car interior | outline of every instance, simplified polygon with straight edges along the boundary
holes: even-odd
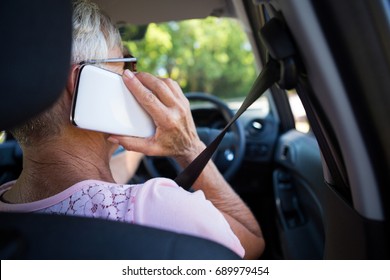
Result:
[[[225,178],[253,212],[262,227],[266,248],[261,260],[390,259],[389,233],[390,137],[388,121],[390,102],[390,2],[385,0],[359,1],[271,0],[126,0],[93,0],[120,26],[146,26],[138,37],[144,38],[153,24],[168,24],[196,19],[231,19],[239,22],[253,56],[254,76],[250,88],[243,87],[234,99],[203,90],[188,90],[184,92],[191,103],[191,110],[200,137],[209,147],[237,112],[242,114],[227,131],[215,152],[210,155]],[[22,168],[22,152],[17,143],[7,132],[9,128],[35,115],[49,106],[56,100],[65,84],[69,67],[71,44],[71,6],[69,0],[54,1],[44,0],[26,2],[9,0],[0,2],[0,34],[11,42],[0,46],[2,60],[0,118],[2,137],[0,144],[0,184],[16,179]],[[88,218],[15,213],[0,213],[0,259],[239,259],[234,253],[218,244],[204,239],[142,226]],[[130,183],[141,183],[151,178],[161,176],[176,179],[182,171],[172,158],[145,156]],[[246,97],[256,95],[251,106],[241,113],[239,108]],[[142,72],[142,51],[134,48],[133,55],[139,55],[139,68]],[[220,67],[242,67],[228,61],[221,62]],[[29,30],[21,35],[19,30]]]

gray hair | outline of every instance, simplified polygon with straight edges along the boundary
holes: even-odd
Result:
[[[73,1],[73,36],[72,59],[72,63],[78,63],[84,60],[95,59],[103,59],[108,57],[108,52],[115,47],[122,49],[122,44],[120,35],[117,29],[106,14],[101,11],[97,5],[86,0]]]
[[[116,47],[122,49],[122,44],[119,32],[108,16],[101,11],[97,5],[86,0],[77,0],[73,2],[73,27],[72,64],[76,64],[84,60],[108,58],[108,52]],[[27,146],[48,141],[53,137],[59,136],[61,132],[61,127],[69,123],[69,110],[64,102],[64,95],[49,109],[34,118],[29,120],[10,131],[22,146]]]

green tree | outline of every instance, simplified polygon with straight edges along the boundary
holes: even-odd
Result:
[[[138,70],[145,71],[164,77],[169,77],[179,82],[184,92],[197,91],[209,93],[224,98],[242,97],[247,94],[256,76],[254,58],[245,34],[238,21],[231,19],[210,17],[200,20],[188,20],[180,22],[171,22],[159,24],[150,24],[143,40],[123,42],[138,59]]]

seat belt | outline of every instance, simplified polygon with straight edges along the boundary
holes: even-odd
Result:
[[[245,110],[257,100],[267,89],[280,80],[280,64],[275,59],[270,58],[261,72],[255,81],[249,93],[240,107],[234,116],[216,138],[178,175],[174,180],[178,185],[187,190],[191,187],[215,152],[229,128],[242,114]]]

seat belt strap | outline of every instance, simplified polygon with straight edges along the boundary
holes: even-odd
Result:
[[[269,88],[280,79],[280,67],[279,62],[271,58],[270,58],[261,72],[255,81],[249,93],[236,113],[230,121],[215,139],[174,179],[177,184],[187,190],[190,188],[199,176],[206,165],[211,158],[218,147],[224,136],[230,127],[242,114],[247,108],[251,105]]]

